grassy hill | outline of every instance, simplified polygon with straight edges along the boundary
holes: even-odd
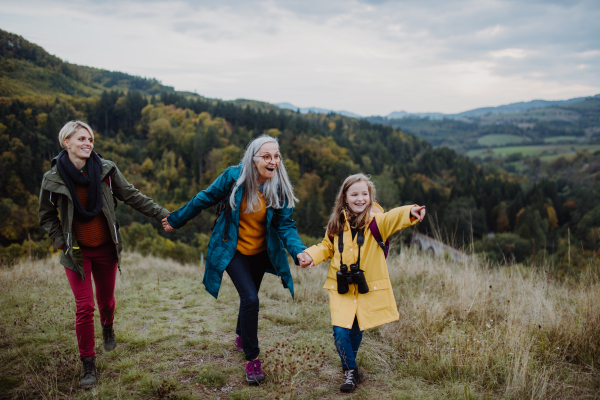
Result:
[[[114,90],[125,91],[134,90],[146,94],[157,94],[163,91],[173,91],[172,87],[162,85],[159,81],[130,75],[120,72],[116,72],[68,63],[55,56],[51,55],[38,45],[29,42],[18,35],[10,33],[0,29],[0,97],[15,96],[31,96],[64,94],[84,97],[101,94],[105,90]]]
[[[124,399],[267,399],[314,399],[451,399],[596,398],[600,384],[600,373],[597,367],[600,354],[600,270],[589,268],[579,281],[556,281],[541,258],[536,266],[490,269],[487,263],[474,259],[465,264],[457,264],[448,259],[427,257],[413,250],[404,250],[401,256],[392,255],[389,260],[391,280],[401,320],[366,331],[357,361],[366,378],[352,396],[340,394],[338,388],[342,381],[341,366],[332,342],[328,298],[322,287],[327,268],[324,263],[307,272],[291,265],[296,291],[295,302],[274,276],[266,275],[261,291],[259,334],[267,381],[258,387],[248,387],[243,376],[245,361],[233,344],[239,299],[231,281],[225,277],[218,301],[202,290],[202,266],[185,265],[132,253],[123,256],[123,274],[117,277],[115,330],[119,346],[109,354],[102,350],[100,325],[96,325],[99,386],[86,392],[77,388],[80,371],[74,327],[75,305],[64,272],[56,258],[0,269],[0,399],[26,398],[67,399],[113,398]],[[310,357],[303,355],[307,345]]]

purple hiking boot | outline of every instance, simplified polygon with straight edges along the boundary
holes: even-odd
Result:
[[[264,376],[261,364],[265,361],[261,359],[256,359],[247,363],[246,370],[246,378],[247,382],[251,383],[258,383],[264,381]]]
[[[238,352],[243,352],[242,340],[241,336],[236,336],[235,343],[236,347]]]

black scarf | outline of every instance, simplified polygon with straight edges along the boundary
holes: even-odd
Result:
[[[88,175],[84,175],[71,161],[66,150],[62,150],[57,157],[57,168],[71,195],[74,206],[75,217],[82,222],[89,222],[101,212],[102,208],[102,194],[101,181],[102,163],[100,158],[96,153],[92,151],[87,162]],[[85,185],[88,186],[88,192],[86,208],[84,209],[79,199],[75,184]]]

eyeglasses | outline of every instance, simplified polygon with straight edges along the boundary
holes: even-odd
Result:
[[[271,155],[269,154],[265,154],[267,155],[257,156],[254,157],[258,157],[263,158],[266,163],[270,163],[272,159],[273,160],[276,162],[281,162],[282,160],[282,155],[280,154]]]

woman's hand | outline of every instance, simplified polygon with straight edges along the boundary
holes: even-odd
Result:
[[[308,267],[311,268],[314,266],[312,258],[308,253],[302,252],[297,255],[301,267],[304,268]]]
[[[175,230],[169,223],[167,219],[167,217],[165,217],[165,218],[161,220],[161,222],[165,231],[167,232],[171,232]]]
[[[411,215],[418,219],[420,223],[421,222],[422,222],[424,218],[426,213],[425,206],[414,206],[411,210]]]

